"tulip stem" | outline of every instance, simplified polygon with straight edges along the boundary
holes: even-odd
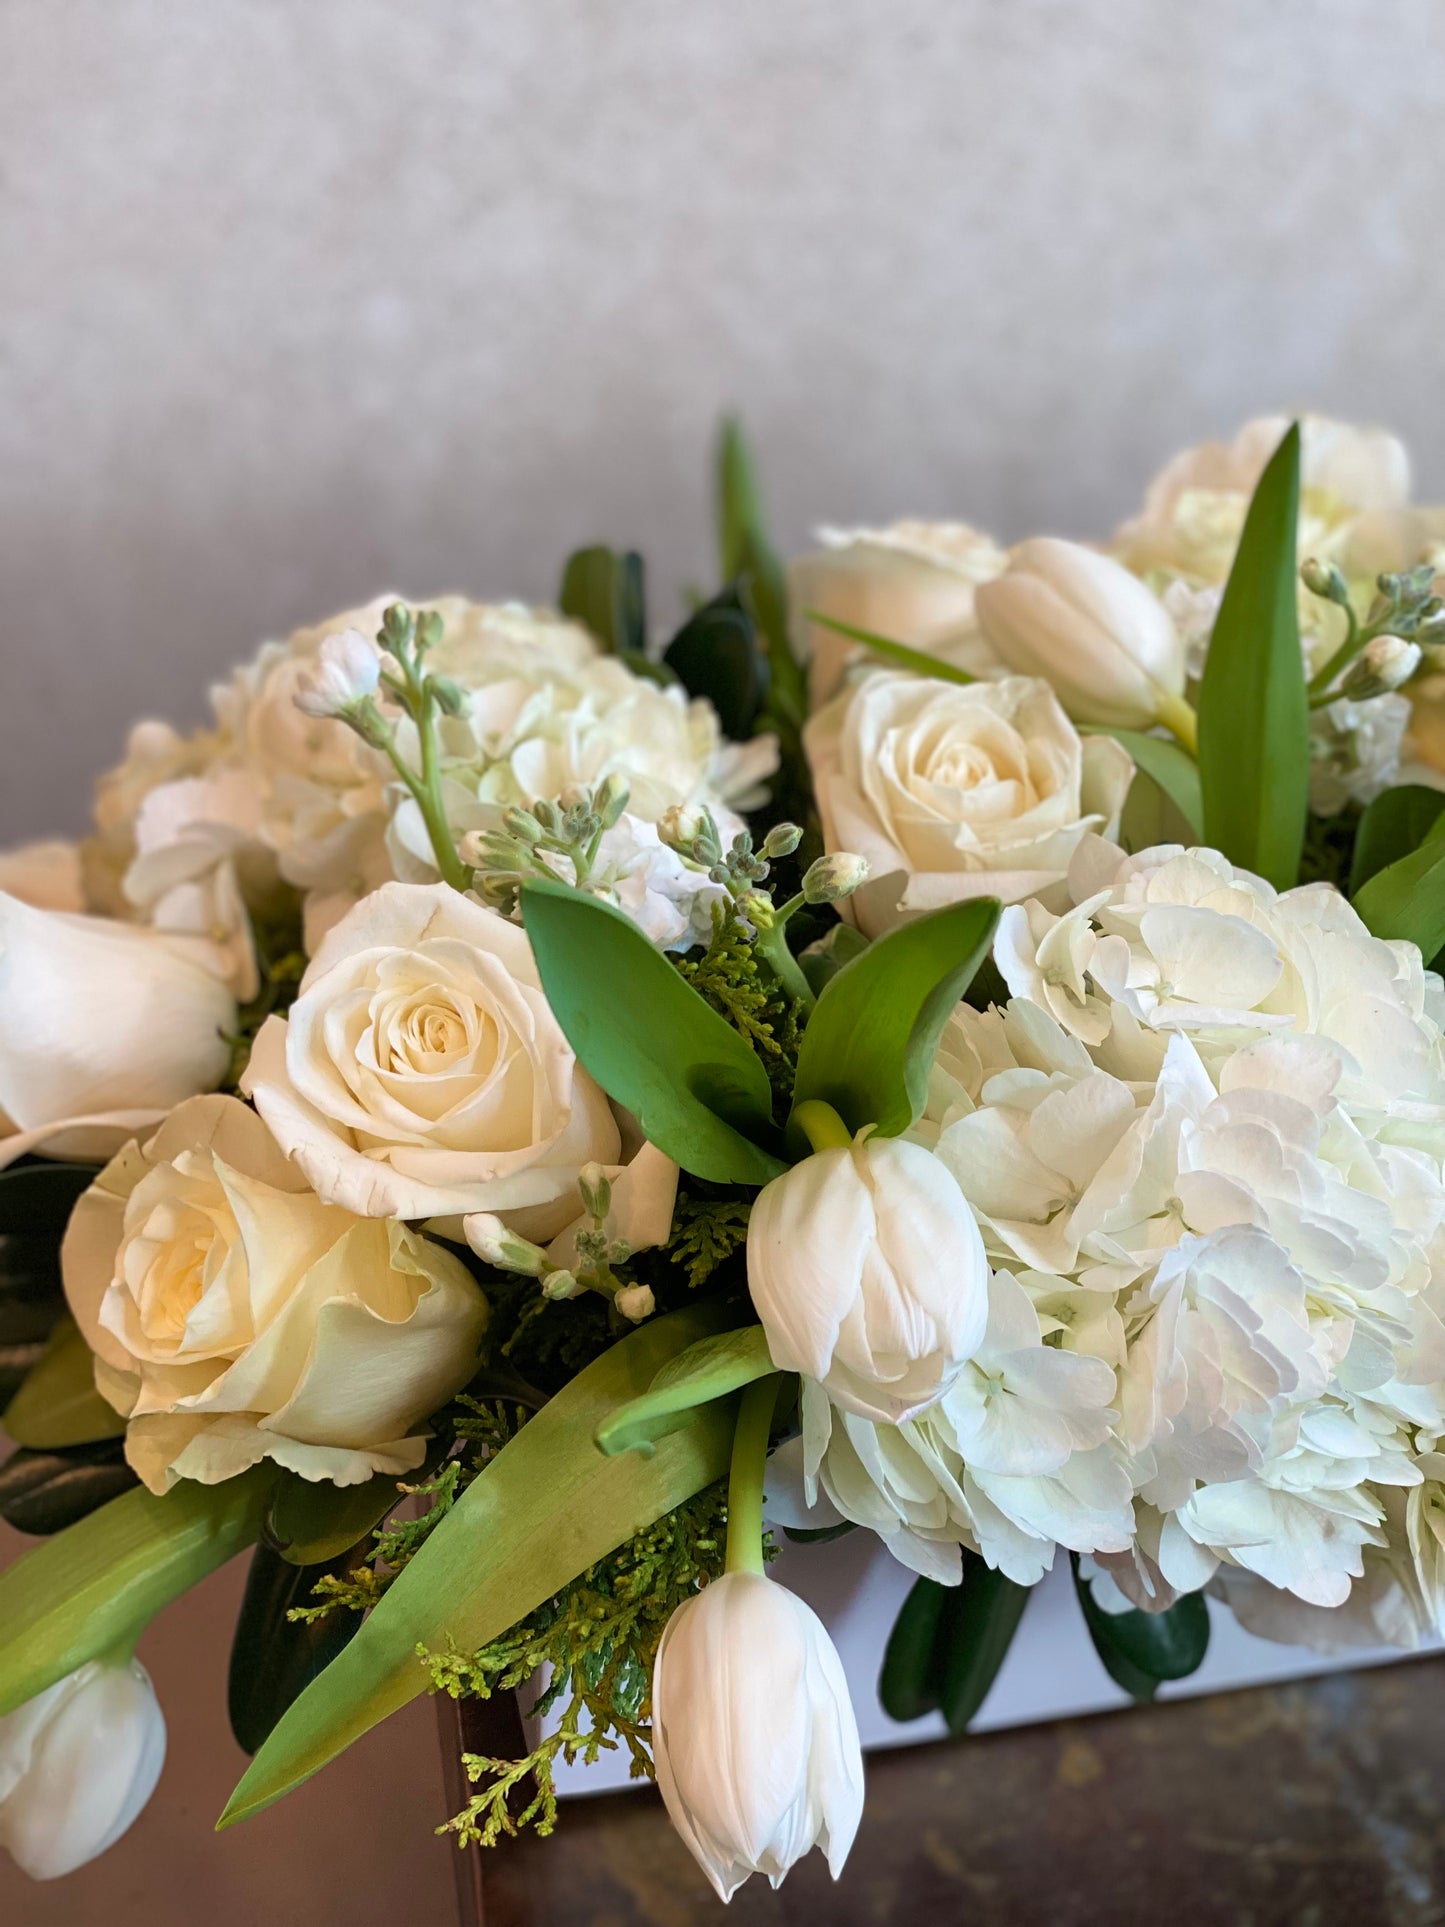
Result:
[[[1171,732],[1191,756],[1197,757],[1198,747],[1197,713],[1185,698],[1160,691],[1157,715],[1157,721]]]
[[[763,1544],[763,1504],[767,1456],[780,1375],[771,1374],[750,1384],[742,1393],[732,1451],[728,1488],[726,1566],[728,1572],[742,1571],[761,1575],[764,1571]]]
[[[807,1099],[797,1105],[792,1112],[790,1123],[802,1131],[814,1153],[832,1149],[845,1149],[852,1145],[854,1137],[835,1108],[821,1099]]]

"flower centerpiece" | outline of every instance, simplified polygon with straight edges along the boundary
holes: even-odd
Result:
[[[961,523],[836,534],[785,571],[769,543],[738,431],[721,446],[721,589],[658,647],[637,555],[584,549],[567,562],[557,611],[388,597],[265,648],[215,693],[213,726],[189,736],[144,723],[99,791],[93,834],[0,858],[0,1356],[13,1454],[0,1470],[0,1514],[44,1541],[0,1575],[0,1842],[37,1878],[63,1873],[106,1847],[140,1812],[162,1766],[165,1727],[134,1645],[155,1612],[239,1552],[252,1563],[229,1660],[231,1725],[252,1758],[221,1823],[255,1814],[418,1694],[523,1692],[544,1719],[527,1758],[466,1760],[474,1794],[449,1827],[462,1845],[557,1821],[556,1765],[623,1748],[724,1900],[755,1871],[777,1883],[813,1845],[840,1871],[863,1809],[859,1735],[841,1662],[817,1616],[768,1573],[776,1539],[872,1532],[917,1578],[878,1654],[883,1704],[900,1721],[937,1707],[960,1733],[980,1707],[1035,1583],[1062,1556],[1104,1666],[1140,1699],[1202,1661],[1210,1597],[1268,1639],[1413,1646],[1445,1628],[1445,836],[1443,518],[1411,503],[1405,454],[1389,436],[1272,421],[1172,462],[1109,546],[1033,538],[1008,551]]]

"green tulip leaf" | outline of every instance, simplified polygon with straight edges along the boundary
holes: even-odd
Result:
[[[596,1447],[595,1435],[611,1414],[648,1391],[665,1362],[717,1327],[717,1306],[704,1304],[646,1322],[578,1374],[503,1447],[434,1529],[344,1651],[285,1713],[238,1786],[219,1824],[228,1825],[272,1803],[425,1688],[428,1677],[416,1649],[474,1651],[488,1644],[637,1532],[725,1474],[736,1416],[730,1400],[697,1407],[686,1426],[658,1441],[654,1454],[607,1456]]]
[[[1297,613],[1296,550],[1299,502],[1300,432],[1297,423],[1286,433],[1255,489],[1213,632],[1198,698],[1199,764],[1205,842],[1282,890],[1297,884],[1307,813],[1309,754],[1308,703]]]
[[[1197,1671],[1207,1653],[1210,1631],[1208,1608],[1202,1592],[1186,1595],[1161,1613],[1132,1610],[1119,1614],[1106,1613],[1096,1604],[1091,1583],[1080,1574],[1078,1554],[1071,1554],[1075,1589],[1093,1645],[1109,1676],[1138,1702],[1153,1701],[1161,1682],[1183,1678]]]
[[[883,1137],[906,1131],[922,1112],[931,1067],[944,1026],[989,950],[1001,908],[994,899],[976,898],[929,913],[890,931],[839,970],[824,987],[804,1031],[794,1090],[794,1106],[811,1099],[830,1103],[853,1132],[872,1122]]]
[[[762,1185],[785,1167],[767,1146],[775,1141],[771,1087],[759,1057],[620,911],[558,882],[532,881],[521,889],[523,916],[549,1005],[582,1065],[609,1096],[636,1116],[647,1138],[693,1175],[714,1182]]]
[[[1353,897],[1354,907],[1373,935],[1381,939],[1410,941],[1418,947],[1426,964],[1430,964],[1445,944],[1445,837],[1432,831],[1419,848],[1370,875]]]
[[[3,1427],[19,1445],[41,1449],[63,1448],[122,1435],[126,1422],[95,1389],[93,1353],[73,1321],[66,1316],[56,1325],[47,1345],[4,1410]]]
[[[893,666],[929,679],[961,685],[973,684],[978,678],[957,666],[929,653],[814,609],[805,612],[809,620],[859,643],[876,656]]]
[[[313,1605],[315,1583],[325,1574],[343,1575],[350,1557],[345,1552],[324,1563],[296,1565],[262,1542],[254,1551],[232,1645],[228,1681],[228,1714],[232,1732],[244,1752],[254,1755],[288,1708],[349,1642],[361,1625],[359,1614],[340,1606],[317,1620],[291,1621],[287,1616],[292,1608]]]
[[[692,1409],[740,1390],[746,1385],[775,1371],[761,1324],[756,1324],[703,1338],[664,1364],[645,1393],[610,1414],[597,1431],[597,1445],[608,1455],[634,1450],[650,1456],[658,1440],[677,1428]]]
[[[0,1516],[18,1532],[45,1537],[73,1525],[138,1483],[137,1476],[125,1462],[121,1440],[108,1440],[55,1452],[19,1449],[0,1466]]]
[[[723,423],[717,455],[717,501],[720,562],[725,580],[742,584],[744,597],[767,643],[772,704],[784,722],[798,727],[806,713],[806,687],[803,672],[792,652],[788,631],[787,595],[784,569],[768,535],[756,469],[740,423],[730,418]]]
[[[1134,730],[1081,724],[1079,733],[1108,735],[1127,749],[1139,770],[1162,791],[1183,818],[1196,840],[1203,837],[1203,810],[1200,771],[1196,762],[1180,745],[1165,738]]]
[[[1445,808],[1445,792],[1424,785],[1403,785],[1382,791],[1364,810],[1357,828],[1349,884],[1350,893],[1353,898],[1370,879],[1399,860],[1416,852],[1431,835],[1445,834],[1441,818]]]
[[[162,1498],[140,1488],[127,1492],[22,1556],[0,1575],[0,1716],[81,1666],[136,1636],[160,1610],[256,1538],[275,1471],[264,1465],[213,1487],[183,1480]]]

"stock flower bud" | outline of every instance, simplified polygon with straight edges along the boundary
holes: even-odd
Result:
[[[648,1285],[632,1285],[621,1288],[615,1295],[614,1302],[619,1313],[631,1322],[639,1323],[652,1315],[655,1309],[655,1300],[653,1290]]]
[[[1389,633],[1372,638],[1346,673],[1340,688],[1344,695],[1361,700],[1399,688],[1414,675],[1422,660],[1422,651],[1417,643]]]
[[[652,1738],[658,1784],[671,1821],[724,1903],[753,1872],[764,1873],[776,1889],[790,1868],[815,1845],[821,1849],[836,1880],[852,1844],[863,1809],[863,1769],[857,1728],[839,1655],[812,1609],[784,1588],[760,1574],[736,1570],[723,1575],[679,1607],[664,1629],[654,1669]]]
[[[850,895],[867,879],[870,865],[864,856],[839,850],[819,858],[810,866],[803,879],[802,890],[805,901],[812,906],[840,900]]]
[[[997,655],[1015,672],[1048,680],[1068,714],[1077,721],[1145,729],[1182,698],[1185,679],[1184,646],[1166,609],[1149,588],[1114,559],[1077,544],[1053,538],[1035,538],[1015,547],[1007,572],[975,591],[979,620]]]
[[[94,1659],[0,1719],[0,1842],[26,1874],[39,1881],[66,1875],[108,1850],[134,1822],[153,1792],[165,1757],[166,1735],[163,1717],[146,1670],[134,1659],[118,1664]]]
[[[754,1203],[746,1241],[749,1290],[776,1367],[819,1380],[839,1406],[876,1422],[902,1423],[944,1395],[983,1340],[988,1314],[989,1270],[978,1226],[957,1181],[932,1151],[900,1139],[869,1138],[817,1152],[765,1186]]]
[[[380,681],[381,657],[377,646],[355,629],[343,629],[323,639],[314,664],[297,677],[294,696],[295,706],[307,715],[318,719],[339,718],[374,694]]]

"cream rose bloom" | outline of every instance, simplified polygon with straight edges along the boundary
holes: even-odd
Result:
[[[0,891],[36,908],[78,913],[86,908],[79,845],[60,839],[28,843],[0,853]]]
[[[70,1309],[95,1355],[97,1389],[127,1418],[126,1457],[150,1489],[161,1494],[181,1477],[214,1484],[268,1458],[308,1479],[347,1484],[416,1468],[425,1454],[425,1420],[471,1377],[487,1303],[464,1265],[446,1249],[398,1223],[359,1219],[311,1194],[254,1112],[235,1099],[213,1095],[182,1104],[145,1146],[129,1144],[77,1204],[61,1252]]]
[[[1117,822],[1134,770],[1128,754],[1109,737],[1080,737],[1045,682],[1019,677],[965,686],[932,682],[905,672],[879,671],[842,693],[810,720],[803,733],[828,849],[857,852],[870,864],[870,877],[843,908],[871,938],[908,917],[975,895],[995,895],[1006,901],[1061,895],[1071,857],[1086,834]]]
[[[443,1218],[500,1212],[530,1237],[549,1237],[576,1216],[576,1173],[586,1163],[616,1164],[620,1130],[605,1096],[580,1066],[547,1004],[524,931],[446,885],[388,884],[361,903],[329,933],[308,970],[288,1019],[270,1018],[256,1041],[244,1086],[275,1135],[321,1197],[366,1217]]]
[[[850,665],[871,658],[862,646],[806,617],[809,609],[941,657],[974,673],[987,667],[993,660],[975,619],[975,588],[1003,572],[1008,556],[990,537],[963,523],[904,520],[882,529],[819,530],[820,547],[789,564],[789,583],[797,646],[809,666],[809,698],[814,709],[835,695]]]

